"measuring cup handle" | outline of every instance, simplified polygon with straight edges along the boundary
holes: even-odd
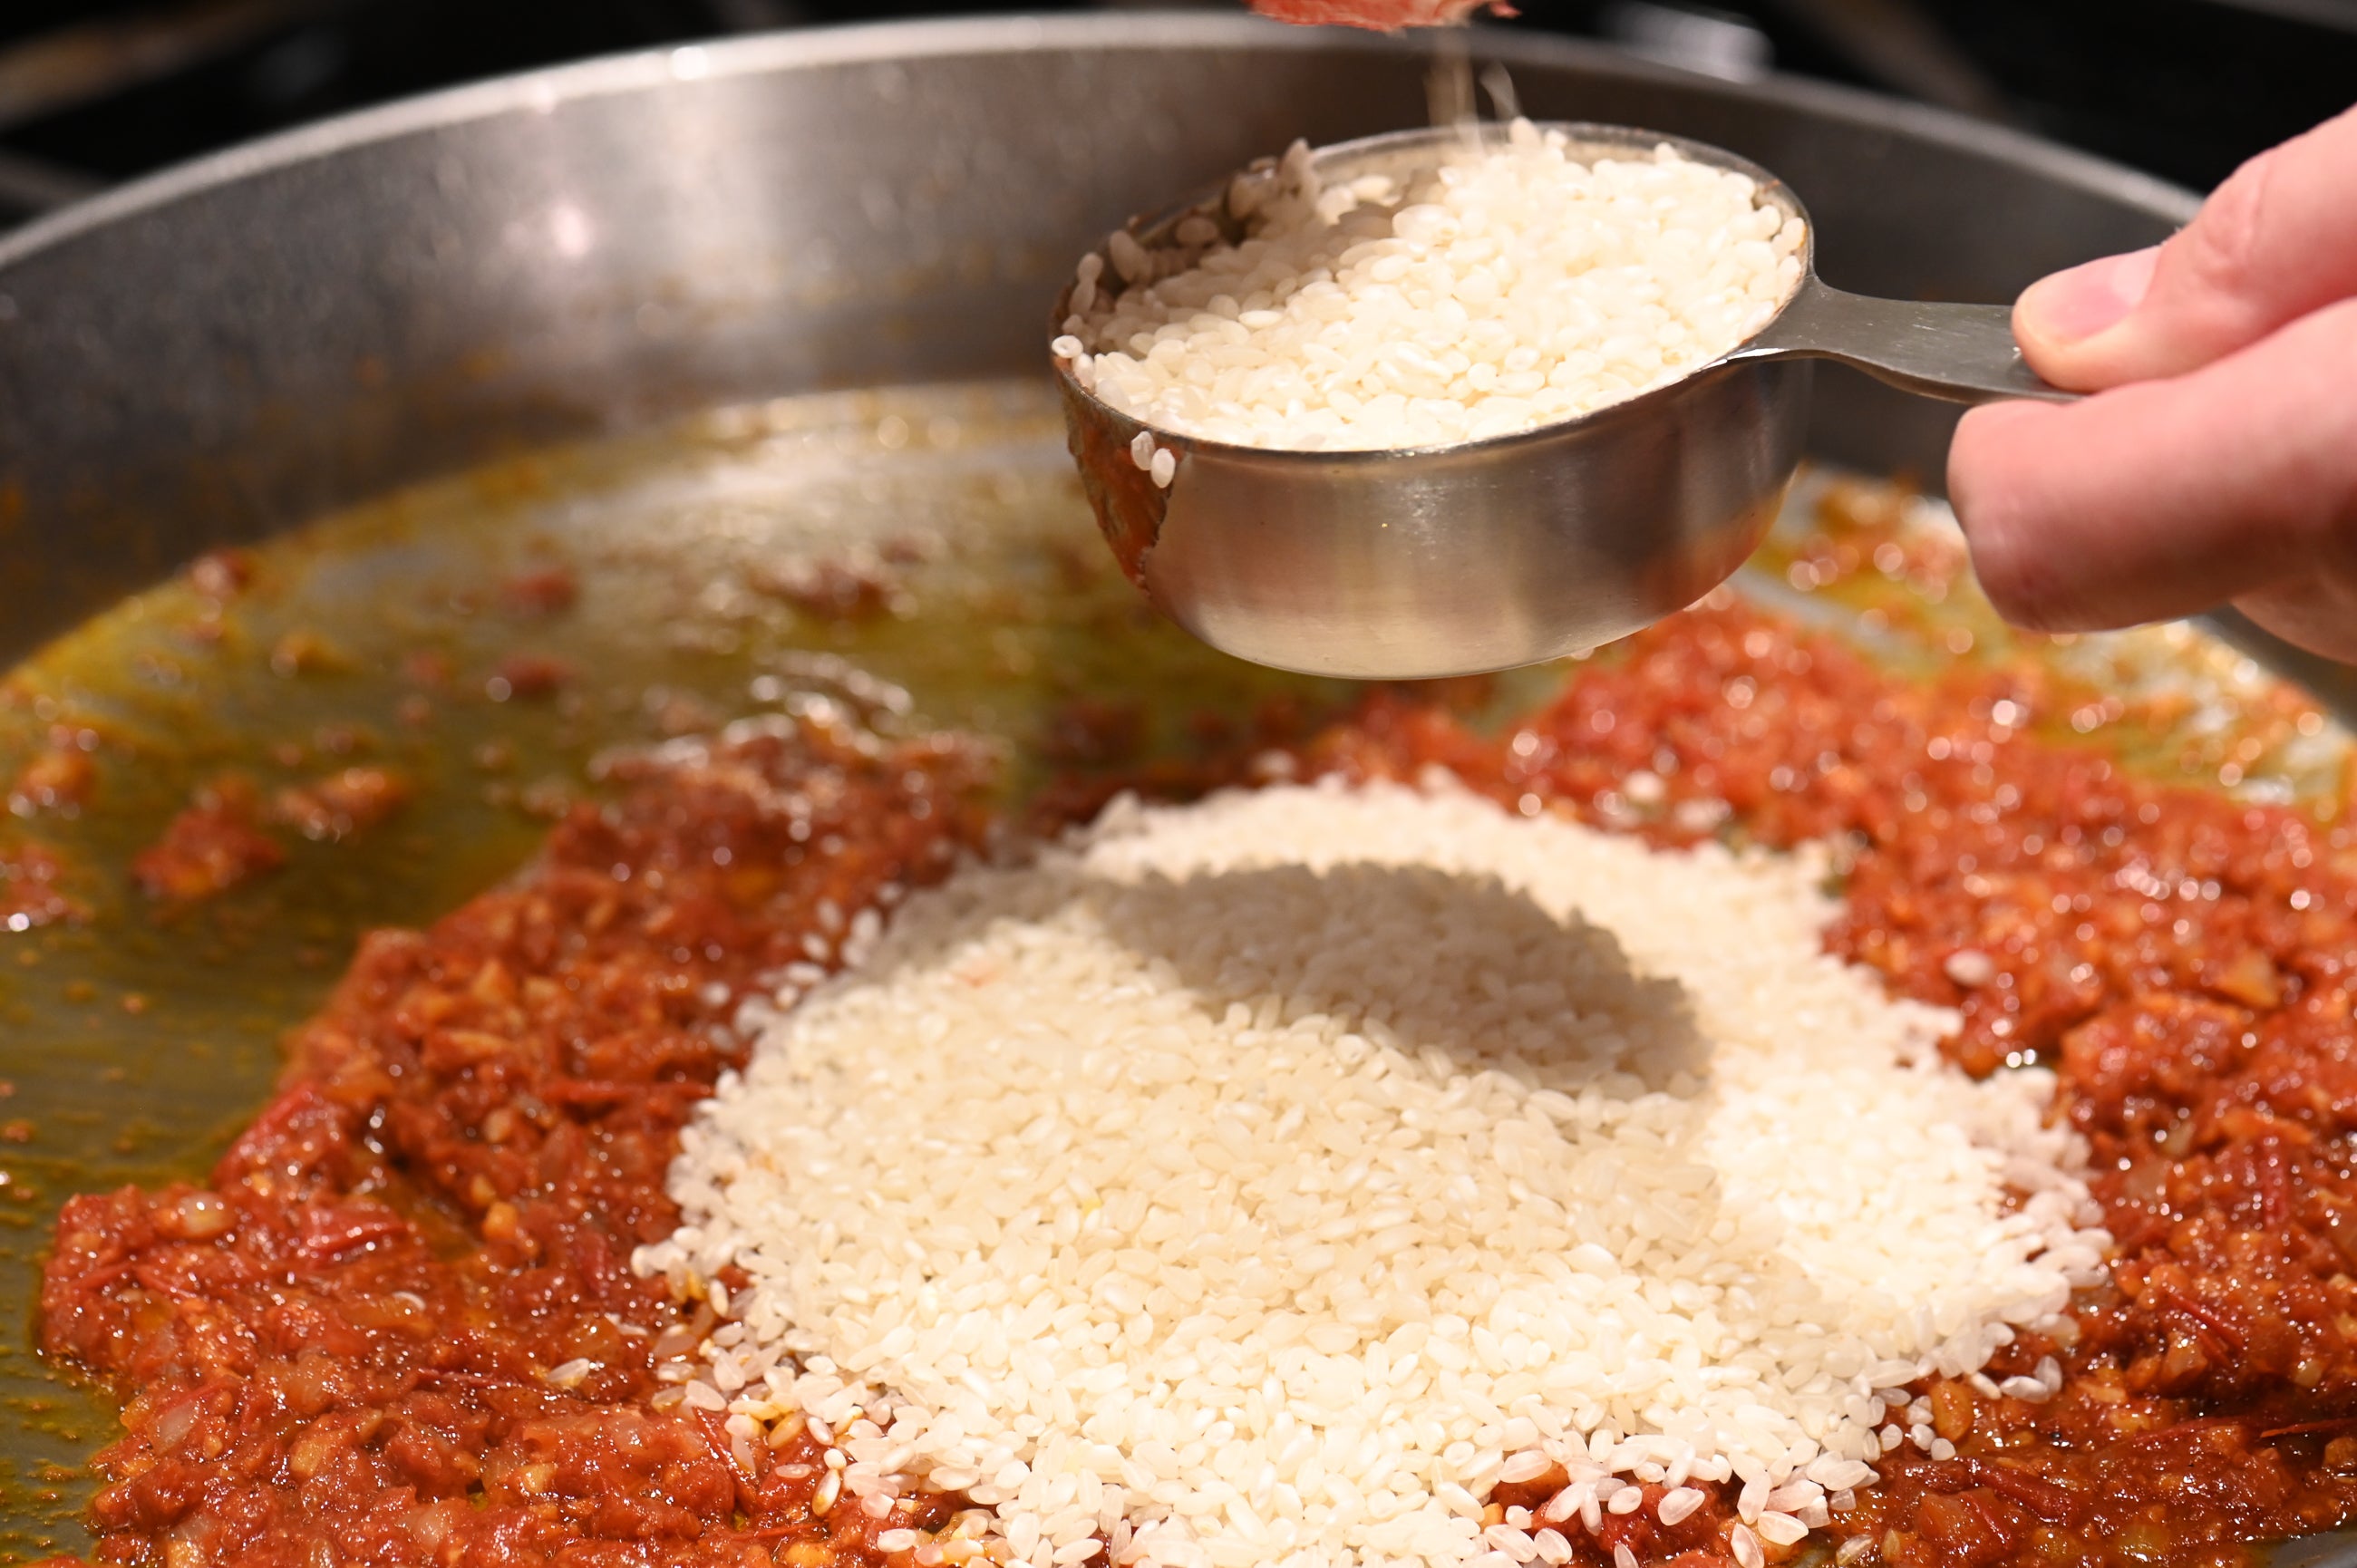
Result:
[[[1812,276],[1773,323],[1736,354],[1737,358],[1826,358],[1846,364],[1905,391],[1944,401],[1980,403],[2013,397],[2067,402],[2080,395],[2054,387],[2028,369],[2013,336],[2008,306],[1912,302],[1852,294],[1830,287]]]

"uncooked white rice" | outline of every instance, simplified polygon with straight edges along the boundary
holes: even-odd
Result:
[[[1768,321],[1798,283],[1803,224],[1766,201],[1750,177],[1684,159],[1665,145],[1650,156],[1581,157],[1562,134],[1515,121],[1507,138],[1461,149],[1405,185],[1383,174],[1321,189],[1304,146],[1232,188],[1225,204],[1248,225],[1241,243],[1222,242],[1210,217],[1190,218],[1169,248],[1148,251],[1123,232],[1082,262],[1070,317],[1050,347],[1086,387],[1147,425],[1200,437],[1286,449],[1384,449],[1445,445],[1503,435],[1571,418],[1676,379],[1733,349]]]
[[[1094,828],[1019,868],[971,868],[899,909],[862,965],[767,1021],[754,1058],[688,1128],[670,1183],[686,1222],[638,1262],[693,1292],[732,1262],[748,1273],[691,1388],[726,1404],[739,1444],[791,1412],[841,1450],[840,1487],[882,1520],[895,1493],[962,1488],[993,1512],[979,1550],[999,1561],[1070,1568],[1107,1544],[1116,1563],[1512,1566],[1567,1558],[1566,1539],[1643,1503],[1631,1478],[1668,1485],[1659,1516],[1684,1520],[1711,1481],[1738,1484],[1738,1560],[1833,1525],[1889,1443],[1933,1441],[1901,1386],[1932,1372],[1975,1375],[2018,1325],[2043,1322],[2099,1273],[2104,1247],[2072,1135],[2041,1122],[2052,1079],[2030,1069],[1975,1085],[1937,1057],[1953,1015],[1887,997],[1877,978],[1823,953],[1824,857],[1666,852],[1556,820],[1515,818],[1459,791],[1322,785],[1223,795],[1186,810],[1115,805]],[[1486,1494],[1559,1464],[1572,1480],[1534,1519],[1483,1526]],[[965,1560],[976,1543],[915,1534],[920,1563]]]

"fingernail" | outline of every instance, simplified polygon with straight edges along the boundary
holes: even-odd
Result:
[[[2097,260],[2046,277],[2023,293],[2018,307],[2029,327],[2050,340],[2072,343],[2091,338],[2123,320],[2143,298],[2151,283],[2158,255],[2158,246]]]

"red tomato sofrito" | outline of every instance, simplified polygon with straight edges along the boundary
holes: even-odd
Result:
[[[127,1436],[97,1460],[110,1482],[94,1507],[102,1558],[117,1563],[302,1568],[326,1563],[797,1563],[875,1561],[874,1536],[945,1515],[952,1500],[884,1517],[810,1506],[823,1468],[807,1435],[745,1469],[718,1418],[686,1408],[657,1369],[694,1350],[706,1326],[629,1271],[630,1251],[676,1223],[662,1184],[683,1120],[745,1047],[725,1023],[755,976],[826,950],[831,917],[939,875],[980,827],[975,756],[946,742],[881,745],[778,726],[622,766],[629,789],[616,809],[576,808],[522,882],[485,895],[428,931],[371,936],[327,1009],[295,1037],[285,1089],[226,1155],[207,1187],[77,1197],[62,1213],[42,1297],[42,1344],[122,1388]]]
[[[629,1251],[674,1223],[662,1184],[684,1117],[746,1047],[723,1026],[758,976],[819,951],[845,913],[929,878],[982,832],[973,758],[950,742],[876,744],[779,728],[631,764],[623,802],[564,822],[537,872],[421,933],[372,938],[328,1010],[297,1036],[286,1088],[203,1187],[81,1198],[66,1210],[44,1295],[44,1345],[120,1384],[130,1402],[95,1519],[108,1560],[154,1565],[371,1563],[917,1565],[877,1536],[942,1524],[960,1498],[875,1517],[829,1500],[807,1435],[776,1450],[737,1443],[657,1375],[711,1324],[629,1273]],[[1933,1380],[1894,1421],[1932,1435],[1884,1455],[1881,1480],[1832,1516],[1841,1563],[1901,1568],[2232,1563],[2254,1542],[2357,1520],[2357,836],[2300,811],[2136,779],[2095,747],[2040,737],[2067,695],[2031,670],[1969,670],[1916,683],[1754,610],[1721,603],[1645,631],[1516,729],[1480,736],[1415,693],[1386,693],[1258,771],[1415,779],[1437,764],[1514,811],[1564,813],[1667,843],[1727,833],[1778,846],[1824,838],[1845,847],[1845,910],[1828,942],[1907,994],[1962,1010],[1953,1058],[1975,1074],[2043,1060],[2061,1076],[2058,1111],[2087,1134],[2116,1253],[2112,1285],[2080,1303],[2065,1334],[2009,1345],[1982,1383]],[[1719,1494],[1672,1528],[1649,1506],[1568,1533],[1576,1563],[1724,1564],[1735,1555],[1734,1498]],[[2047,1399],[1988,1391],[2052,1357],[2064,1380]],[[1493,1498],[1493,1520],[1544,1500],[1544,1476]],[[1243,756],[1192,782],[1242,776]]]

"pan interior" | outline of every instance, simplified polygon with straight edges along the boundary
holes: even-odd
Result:
[[[506,463],[390,497],[260,548],[242,590],[215,599],[196,573],[126,600],[24,662],[0,682],[0,788],[59,739],[95,736],[93,779],[80,808],[0,819],[0,852],[31,842],[53,852],[84,918],[0,937],[0,1562],[82,1549],[87,1457],[113,1434],[112,1401],[47,1367],[29,1348],[39,1261],[58,1204],[72,1193],[200,1175],[271,1090],[279,1034],[317,1007],[369,928],[426,923],[523,865],[566,801],[593,792],[598,754],[813,702],[850,705],[880,727],[958,727],[1004,743],[1009,794],[1025,795],[1045,773],[1183,753],[1217,723],[1295,725],[1347,701],[1348,688],[1266,671],[1212,652],[1160,620],[1118,576],[1087,520],[1051,392],[1027,381],[833,395],[736,408],[650,436]],[[337,843],[274,829],[289,856],[277,873],[181,910],[135,888],[129,864],[207,784],[242,778],[262,801],[355,766],[388,769],[413,792],[394,816]]]
[[[0,679],[0,786],[62,743],[92,762],[79,807],[24,803],[0,823],[0,855],[31,843],[52,852],[82,917],[0,937],[0,1316],[19,1326],[0,1338],[0,1562],[86,1549],[87,1457],[113,1435],[112,1402],[45,1364],[29,1348],[39,1262],[59,1202],[72,1193],[199,1175],[270,1091],[279,1035],[317,1006],[369,928],[426,923],[527,862],[553,814],[597,791],[596,757],[759,713],[840,703],[882,728],[962,728],[1002,746],[1012,807],[1052,779],[1085,779],[1299,731],[1351,703],[1359,688],[1261,670],[1209,650],[1157,618],[1113,568],[1073,478],[1053,389],[1025,380],[807,397],[714,412],[665,432],[511,461],[392,496],[120,603]],[[2232,757],[2242,789],[2287,794],[2332,788],[2347,746],[2254,665],[2181,628],[2045,648],[2065,674],[2179,693],[2178,724],[2144,743],[2143,766],[2212,775]],[[337,842],[275,828],[288,858],[277,873],[184,909],[140,893],[130,863],[204,787],[242,779],[264,804],[353,767],[386,769],[411,791],[405,808]],[[1748,592],[1864,633],[1877,656],[1920,667],[2019,651],[1972,595],[1911,618],[1811,592],[1820,480],[1787,509],[1794,529],[1747,571]],[[1560,665],[1437,689],[1479,724],[1497,723],[1555,690]]]

